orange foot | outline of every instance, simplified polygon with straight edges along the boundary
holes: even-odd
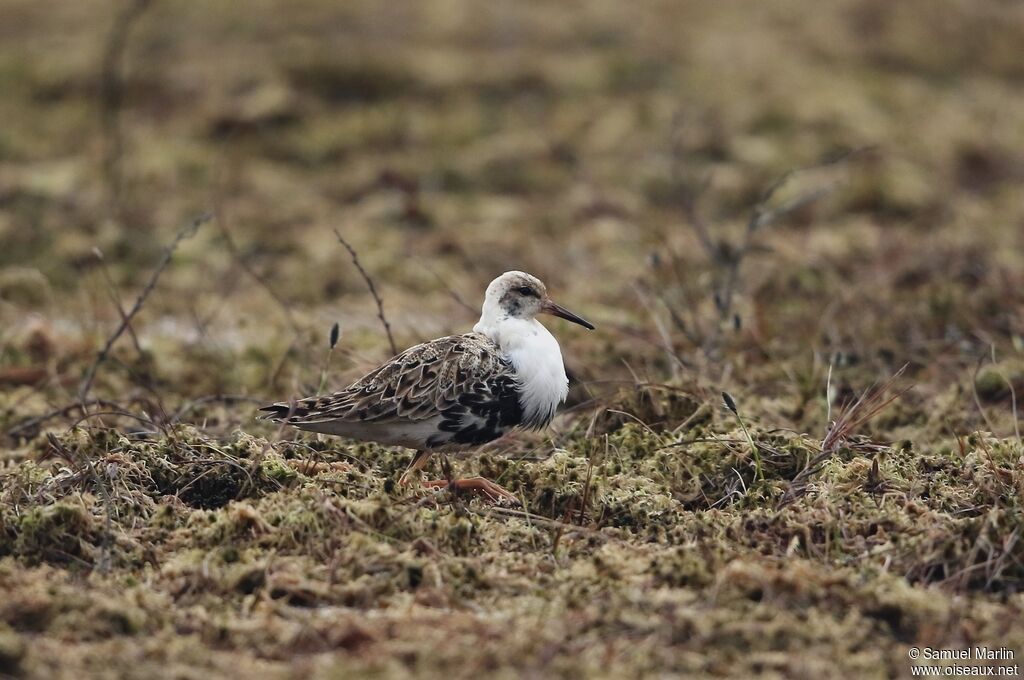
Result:
[[[424,487],[433,488],[446,488],[456,493],[465,491],[476,492],[491,502],[499,502],[503,499],[510,501],[515,504],[519,504],[518,498],[508,490],[493,482],[482,477],[469,478],[450,480],[431,480],[422,482]]]

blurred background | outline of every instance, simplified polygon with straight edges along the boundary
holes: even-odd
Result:
[[[860,0],[827,4],[678,2],[623,3],[315,2],[8,2],[4,2],[0,47],[0,307],[4,363],[7,382],[58,387],[74,381],[119,318],[111,294],[127,308],[176,232],[197,214],[211,210],[217,218],[184,241],[135,324],[143,356],[117,345],[122,364],[99,377],[111,387],[132,372],[187,397],[223,391],[281,397],[316,384],[329,325],[340,321],[343,351],[331,381],[343,381],[387,355],[373,300],[332,230],[344,234],[377,282],[399,346],[471,327],[487,281],[506,269],[525,269],[545,279],[556,298],[602,327],[594,336],[556,321],[574,376],[591,380],[691,378],[746,384],[761,370],[760,390],[799,402],[801,375],[815,375],[839,353],[879,374],[915,361],[920,379],[946,381],[996,346],[1009,347],[1021,331],[1021,248],[1024,235],[1023,7],[998,0],[888,3]],[[749,239],[746,230],[764,191],[789,170],[839,158],[840,162],[797,174],[770,201],[781,213]]]
[[[840,669],[889,677],[907,673],[907,646],[1024,645],[1022,475],[1018,403],[1024,384],[1024,6],[1014,0],[905,0],[624,2],[0,0],[0,447],[0,676],[237,677],[351,677],[357,673],[523,677],[667,674],[828,677]],[[556,301],[598,325],[594,332],[551,318],[573,382],[568,406],[547,432],[516,434],[459,465],[461,474],[484,474],[521,493],[529,513],[470,501],[437,501],[394,487],[410,453],[276,430],[253,419],[259,404],[344,386],[393,352],[366,282],[335,229],[373,280],[398,348],[473,327],[487,282],[509,268],[542,277]],[[852,411],[846,407],[872,385],[883,385]]]

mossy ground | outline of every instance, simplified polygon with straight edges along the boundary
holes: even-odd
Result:
[[[1024,388],[1024,144],[1020,8],[996,0],[809,3],[331,3],[156,3],[127,23],[117,120],[102,116],[100,67],[120,3],[7,3],[0,55],[0,463],[0,674],[18,677],[690,676],[906,677],[908,647],[986,645],[1024,651],[1024,452],[1017,419]],[[542,276],[557,299],[599,325],[593,334],[552,320],[574,381],[568,407],[547,432],[514,434],[452,464],[460,474],[482,473],[520,494],[526,511],[397,486],[412,453],[281,430],[253,419],[258,403],[316,392],[326,366],[328,387],[339,387],[389,354],[373,302],[331,228],[344,232],[375,279],[400,346],[471,327],[481,290],[495,273],[516,267]],[[844,162],[793,176],[768,207],[824,186],[831,191],[754,235],[724,314],[721,293],[754,205],[782,172],[867,146]],[[74,407],[81,381],[106,338],[147,282],[165,246],[189,219],[210,208],[216,217],[185,241],[96,377],[87,414]],[[879,384],[896,400],[840,437],[827,434],[857,396]],[[338,321],[342,340],[328,358],[327,332]],[[692,227],[695,218],[709,224],[711,248]]]

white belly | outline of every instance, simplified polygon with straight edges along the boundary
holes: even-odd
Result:
[[[438,433],[438,428],[441,418],[436,417],[420,421],[399,420],[389,422],[328,420],[320,422],[304,423],[295,423],[299,429],[344,437],[364,441],[380,443],[386,446],[400,446],[415,449],[427,449],[427,442]]]

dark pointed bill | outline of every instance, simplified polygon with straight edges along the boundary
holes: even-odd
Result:
[[[541,311],[567,320],[580,325],[590,330],[594,330],[595,326],[581,317],[571,312],[550,300],[545,300],[542,305]]]

